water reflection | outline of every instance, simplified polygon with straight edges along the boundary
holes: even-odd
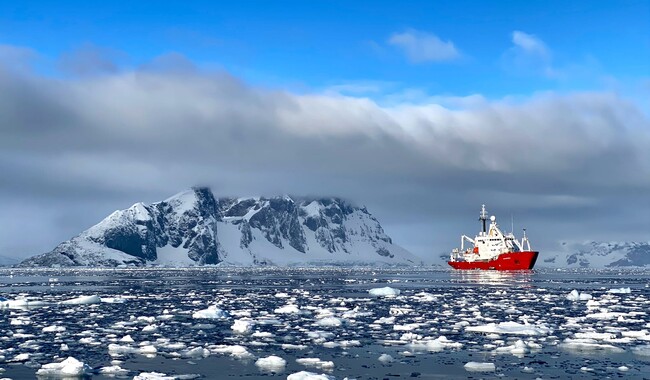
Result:
[[[466,271],[462,270],[453,270],[450,275],[452,281],[459,283],[485,285],[506,285],[531,286],[535,272],[531,270],[521,271],[495,271],[473,270]]]

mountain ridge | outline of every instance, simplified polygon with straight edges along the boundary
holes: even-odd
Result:
[[[20,266],[108,266],[157,264],[174,266],[226,264],[245,265],[290,265],[304,263],[376,263],[415,265],[421,261],[401,247],[395,245],[376,219],[366,209],[339,198],[289,196],[234,198],[230,197],[216,198],[208,187],[196,187],[177,194],[162,201],[149,204],[137,203],[124,210],[117,210],[95,225],[59,245],[49,252],[26,259]]]

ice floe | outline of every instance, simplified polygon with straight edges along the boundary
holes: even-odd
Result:
[[[192,314],[192,317],[196,319],[224,319],[229,317],[229,314],[215,305],[210,305],[207,309],[199,310]]]
[[[96,304],[101,303],[101,298],[97,295],[91,295],[89,296],[82,296],[67,300],[59,302],[59,304],[64,305],[83,305]]]
[[[301,372],[294,373],[287,376],[287,380],[333,380],[336,378],[335,377],[324,374],[318,374],[306,371],[299,371]]]
[[[566,299],[570,301],[584,301],[589,300],[593,298],[592,295],[585,293],[581,293],[574,289],[566,296]]]
[[[43,365],[40,369],[37,370],[36,374],[40,376],[60,378],[71,377],[80,377],[92,371],[90,367],[82,362],[72,357],[69,357],[61,362],[52,363]]]
[[[382,288],[377,288],[371,289],[367,292],[371,295],[377,297],[397,296],[401,293],[399,289],[397,289],[389,287],[384,287]]]
[[[496,370],[495,365],[494,363],[480,362],[469,362],[464,365],[465,370],[472,372],[493,372]]]
[[[485,325],[473,326],[469,326],[465,327],[465,331],[502,334],[517,335],[546,335],[552,332],[552,329],[542,324],[538,325],[522,324],[512,321],[507,322],[491,323]]]
[[[254,364],[261,370],[271,372],[280,372],[285,368],[286,364],[286,360],[280,357],[273,355],[265,357],[259,359]]]

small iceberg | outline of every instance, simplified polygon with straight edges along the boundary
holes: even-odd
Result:
[[[379,288],[371,289],[368,291],[370,295],[377,297],[397,296],[400,295],[400,290],[398,289],[393,288],[389,287],[382,287],[384,288]]]
[[[99,296],[95,295],[90,295],[92,296],[82,296],[64,301],[59,302],[60,305],[81,305],[96,304],[101,303],[101,300]]]
[[[478,362],[469,362],[464,365],[465,370],[472,372],[493,372],[496,370],[495,365],[494,363]]]
[[[91,372],[92,370],[89,366],[72,357],[69,357],[60,363],[52,363],[43,365],[35,374],[39,376],[61,378],[80,377]]]

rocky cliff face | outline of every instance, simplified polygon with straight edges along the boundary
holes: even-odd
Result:
[[[247,265],[262,264],[288,265],[306,263],[367,263],[416,264],[420,261],[399,246],[394,245],[375,218],[364,208],[356,207],[338,198],[317,199],[289,197],[257,198],[215,198],[209,188],[195,188],[160,202],[149,205],[138,203],[127,209],[115,212],[96,225],[56,247],[53,251],[24,260],[23,266],[91,266],[142,265],[150,263],[165,265],[196,265],[226,263]]]

